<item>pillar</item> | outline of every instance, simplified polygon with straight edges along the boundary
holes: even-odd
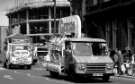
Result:
[[[109,23],[106,23],[105,28],[105,37],[109,47],[110,42],[109,44],[110,40],[109,38],[110,36],[110,32]]]
[[[30,30],[29,23],[29,10],[27,8],[26,13],[26,34],[30,34]]]
[[[81,16],[82,22],[82,29],[84,27],[84,23],[83,25],[84,21],[84,16],[86,13],[86,0],[82,0],[82,11],[80,12],[82,12]]]
[[[48,10],[48,14],[49,22],[49,34],[53,33],[52,32],[51,21],[50,22],[51,16],[51,8],[49,6]]]
[[[128,49],[131,49],[132,43],[132,34],[131,36],[132,32],[133,24],[129,21],[131,20],[127,20],[127,25],[128,35],[127,33],[128,37],[128,41],[127,44],[128,42],[127,46],[128,44]]]
[[[112,22],[112,40],[113,42],[112,43],[113,47],[112,45],[113,49],[116,49],[117,48],[116,43],[117,43],[116,36],[117,27],[116,20]]]

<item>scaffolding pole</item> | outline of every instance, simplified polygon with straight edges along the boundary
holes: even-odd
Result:
[[[54,1],[54,33],[56,33],[56,0],[52,0]]]

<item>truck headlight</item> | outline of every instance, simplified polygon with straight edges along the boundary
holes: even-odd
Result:
[[[84,64],[78,64],[78,68],[81,70],[85,70],[86,69],[86,65]]]
[[[112,63],[108,63],[107,65],[106,63],[106,68],[109,69],[113,69],[114,64]]]

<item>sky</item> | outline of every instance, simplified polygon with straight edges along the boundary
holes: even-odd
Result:
[[[15,0],[0,0],[0,26],[8,26],[8,16],[7,18],[6,13],[9,11],[7,10],[11,8],[15,5],[15,1],[14,3]]]

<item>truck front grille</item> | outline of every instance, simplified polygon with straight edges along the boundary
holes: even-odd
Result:
[[[101,63],[102,64],[87,64],[86,67],[86,73],[104,73],[105,71],[105,69],[106,65]]]

